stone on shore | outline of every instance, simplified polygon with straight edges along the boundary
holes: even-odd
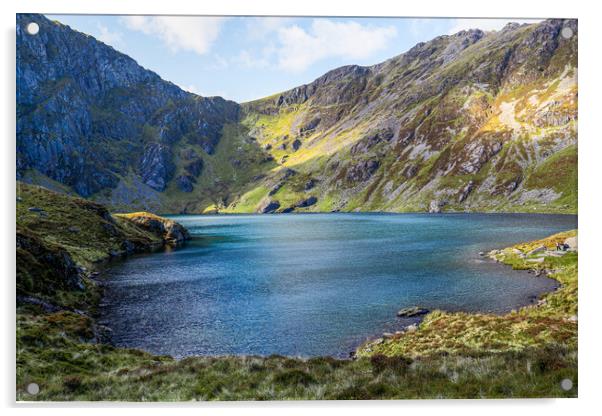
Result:
[[[398,311],[397,316],[400,317],[413,317],[423,315],[429,313],[429,310],[427,309],[416,306],[412,307],[404,308]]]

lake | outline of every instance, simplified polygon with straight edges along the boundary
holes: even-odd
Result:
[[[479,252],[504,247],[577,227],[577,216],[521,214],[397,214],[334,213],[326,214],[171,216],[191,231],[193,240],[180,249],[135,256],[114,264],[104,273],[105,295],[100,309],[101,321],[112,329],[112,342],[118,346],[139,348],[155,353],[183,357],[193,355],[264,355],[277,354],[299,356],[327,355],[345,357],[363,341],[401,328],[416,320],[398,318],[395,313],[403,307],[418,305],[431,309],[502,313],[533,302],[534,297],[557,287],[556,281],[512,269],[479,256]]]

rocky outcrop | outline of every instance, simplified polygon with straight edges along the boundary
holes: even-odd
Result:
[[[397,316],[400,317],[414,317],[427,314],[430,311],[427,309],[416,306],[412,307],[404,308],[398,311]]]
[[[258,207],[257,212],[265,214],[272,213],[276,212],[277,209],[281,207],[279,201],[277,201],[269,199],[265,199]]]
[[[351,165],[347,171],[346,177],[347,181],[352,183],[363,182],[369,179],[376,171],[380,167],[380,162],[377,160],[368,160]]]
[[[187,230],[183,226],[176,222],[147,212],[139,212],[136,213],[121,215],[123,217],[142,228],[160,236],[167,244],[181,244],[190,239],[190,235]]]
[[[135,170],[153,190],[163,191],[169,181],[173,179],[173,146],[185,138],[188,143],[199,145],[208,154],[213,153],[225,123],[237,121],[239,109],[237,104],[218,97],[204,98],[184,91],[142,67],[129,57],[87,35],[73,30],[67,26],[36,14],[17,14],[17,176],[22,177],[25,172],[32,169],[71,188],[81,196],[88,197],[104,189],[117,187],[120,178]],[[36,22],[40,28],[38,35],[29,35],[24,29],[29,22]]]
[[[162,191],[166,188],[167,184],[173,175],[175,167],[172,161],[170,148],[166,145],[154,143],[147,146],[140,161],[139,169],[140,175],[145,184],[158,191]]]

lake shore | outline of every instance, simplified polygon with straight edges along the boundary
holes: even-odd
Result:
[[[534,326],[515,333],[521,339],[534,339],[538,342],[516,342],[515,349],[504,345],[476,345],[472,348],[460,349],[449,343],[461,332],[457,323],[463,319],[484,318],[477,314],[453,314],[457,320],[442,319],[445,314],[430,313],[413,336],[435,330],[430,342],[439,343],[441,348],[431,348],[430,354],[412,355],[407,348],[394,348],[387,354],[377,352],[361,355],[355,360],[339,360],[329,357],[302,359],[282,356],[194,357],[179,360],[134,349],[118,348],[107,344],[99,336],[98,326],[93,313],[86,313],[79,307],[92,306],[100,299],[92,292],[75,288],[57,291],[51,301],[59,310],[32,303],[19,305],[17,312],[17,400],[124,400],[129,401],[335,399],[526,397],[574,397],[577,390],[563,391],[558,382],[567,377],[576,382],[576,320],[571,320],[576,314],[576,253],[533,264],[503,249],[505,263],[554,270],[553,276],[564,285],[560,290],[544,297],[546,304],[533,309]],[[46,217],[35,211],[27,211],[43,221],[59,219],[63,226],[53,225],[46,230],[79,238],[84,232],[68,231],[73,220],[52,211],[52,200],[47,200]],[[73,253],[78,263],[88,258],[105,257],[99,250]],[[509,328],[486,321],[481,327],[507,335]],[[37,383],[41,391],[36,395],[27,394],[27,385]],[[459,338],[469,346],[474,340],[465,334]],[[105,232],[89,225],[85,232]],[[524,308],[516,312],[518,320],[528,311]],[[481,340],[492,335],[480,334]]]
[[[569,239],[576,241],[577,231],[573,230],[553,235],[541,240],[520,244],[500,250],[494,250],[487,254],[491,259],[520,270],[528,270],[538,275],[543,274],[557,280],[561,286],[555,291],[543,295],[536,303],[500,316],[491,314],[435,311],[428,314],[419,326],[387,337],[370,341],[359,347],[356,352],[357,358],[379,354],[392,356],[399,355],[418,357],[436,354],[481,353],[497,353],[507,351],[517,351],[531,347],[543,347],[548,344],[566,345],[576,349],[577,341],[577,249],[565,252],[555,251],[557,243],[563,243]]]

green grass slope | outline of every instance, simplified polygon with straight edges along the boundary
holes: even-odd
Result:
[[[576,314],[576,254],[570,253],[561,258],[545,258],[541,263],[529,262],[535,255],[521,255],[541,245],[551,246],[576,233],[572,232],[493,253],[496,258],[518,268],[554,269],[553,276],[563,283],[563,289],[544,297],[540,306],[522,309],[506,316],[432,313],[417,331],[385,342],[381,341],[362,347],[355,360],[340,360],[328,357],[305,359],[279,356],[261,357],[193,357],[177,360],[167,356],[157,356],[133,349],[116,348],[105,343],[92,316],[72,309],[45,310],[39,305],[20,306],[17,316],[17,399],[57,401],[82,400],[160,401],[243,400],[475,398],[572,397],[577,396],[577,368],[576,323],[571,317]],[[27,394],[28,383],[36,383],[41,387],[38,395]],[[567,378],[576,384],[567,392],[561,388],[561,381]]]

